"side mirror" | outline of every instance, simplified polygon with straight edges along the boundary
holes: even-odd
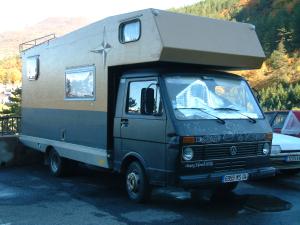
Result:
[[[143,114],[147,114],[149,115],[153,114],[154,108],[155,99],[154,96],[154,89],[152,88],[143,88],[141,92],[141,113]]]

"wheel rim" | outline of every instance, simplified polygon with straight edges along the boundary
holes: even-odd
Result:
[[[128,190],[132,193],[138,193],[139,189],[139,187],[140,181],[139,176],[136,172],[132,172],[127,175],[127,186]]]
[[[51,153],[51,158],[50,162],[51,168],[53,172],[57,172],[59,167],[60,160],[58,155],[54,153],[52,155]]]

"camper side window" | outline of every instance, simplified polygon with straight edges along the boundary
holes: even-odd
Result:
[[[138,19],[134,19],[134,20],[123,22],[125,23],[120,24],[119,31],[119,41],[124,44],[125,43],[137,41],[140,39],[141,33],[141,21]]]
[[[94,100],[95,98],[95,67],[93,66],[86,66],[88,67],[83,67],[77,68],[67,69],[65,73],[65,99],[68,100]]]
[[[129,88],[127,97],[127,101],[126,112],[130,114],[151,115],[161,115],[162,113],[162,105],[160,93],[159,88],[157,85],[157,81],[155,80],[151,80],[153,81],[142,81],[130,82],[129,84]],[[146,96],[148,92],[148,96],[146,98]]]
[[[37,80],[39,75],[39,57],[37,56],[31,56],[33,57],[28,57],[26,60],[26,73],[28,80]]]

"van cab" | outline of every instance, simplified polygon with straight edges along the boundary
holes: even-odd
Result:
[[[194,70],[186,72],[180,72],[164,70],[155,70],[147,73],[142,70],[124,74],[120,81],[114,124],[114,139],[115,147],[114,166],[117,171],[125,170],[129,195],[139,197],[144,194],[139,190],[149,190],[148,185],[174,185],[188,188],[221,187],[228,188],[229,184],[234,188],[239,181],[250,180],[274,175],[274,169],[270,164],[270,152],[272,136],[272,131],[246,80],[239,76],[223,72]],[[134,164],[137,168],[136,162],[140,163],[140,168],[133,169],[128,164]]]

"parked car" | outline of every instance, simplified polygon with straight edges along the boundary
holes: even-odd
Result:
[[[285,173],[294,174],[300,172],[300,139],[298,138],[286,135],[274,133],[273,136],[272,146],[271,151],[271,159],[274,167],[279,171],[281,171]]]
[[[278,133],[289,135],[297,137],[300,137],[300,111],[294,110],[291,110],[287,111],[277,111],[265,112],[265,114],[273,130],[273,132]]]

